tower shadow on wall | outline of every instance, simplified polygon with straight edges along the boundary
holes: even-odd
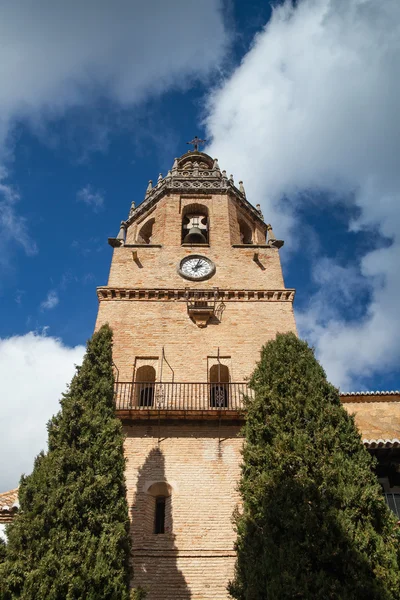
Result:
[[[153,448],[149,453],[143,465],[139,470],[136,492],[131,511],[131,524],[132,548],[134,571],[134,587],[142,586],[148,593],[147,600],[190,600],[191,594],[184,577],[177,564],[178,555],[173,524],[173,513],[174,491],[165,477],[165,458],[160,448]],[[155,533],[161,530],[165,532]]]

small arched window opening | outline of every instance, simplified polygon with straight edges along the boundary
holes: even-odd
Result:
[[[156,373],[154,367],[147,365],[143,365],[137,369],[135,380],[136,396],[136,404],[142,407],[149,407],[153,406],[154,400],[154,392]]]
[[[241,220],[239,221],[240,239],[240,243],[243,244],[252,244],[253,242],[253,232],[250,226],[245,221]]]
[[[163,481],[152,483],[147,490],[147,494],[152,497],[153,515],[153,533],[158,534],[171,533],[172,529],[171,500],[171,496],[172,488],[167,482]]]
[[[151,244],[152,239],[153,235],[153,229],[155,221],[155,220],[156,219],[152,218],[143,225],[139,232],[138,237],[137,239],[138,243],[145,244]]]
[[[209,232],[208,210],[207,206],[195,203],[184,207],[182,218],[182,244],[197,244],[208,243],[209,239],[208,231]]]
[[[226,365],[220,364],[215,364],[210,369],[210,406],[213,408],[227,408],[229,403],[229,384],[230,378],[229,369]]]
[[[155,499],[155,519],[154,534],[165,534],[165,525],[166,503],[166,496],[157,496]]]

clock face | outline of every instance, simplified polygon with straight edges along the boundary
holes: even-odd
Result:
[[[187,279],[200,281],[211,277],[215,272],[215,266],[213,262],[204,256],[196,255],[191,255],[184,258],[180,263],[178,269],[179,274]]]

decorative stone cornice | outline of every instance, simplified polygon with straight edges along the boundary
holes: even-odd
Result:
[[[175,301],[183,302],[205,300],[215,300],[219,302],[256,301],[266,301],[293,302],[295,294],[295,289],[275,290],[246,290],[224,289],[211,288],[206,290],[178,288],[120,288],[109,286],[97,288],[97,294],[99,301],[117,300],[120,301]]]

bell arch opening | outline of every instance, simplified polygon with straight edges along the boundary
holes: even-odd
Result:
[[[252,229],[248,223],[243,220],[239,220],[240,244],[252,244],[253,242],[253,233]]]
[[[143,365],[137,369],[135,378],[136,398],[136,405],[143,407],[151,407],[154,403],[154,392],[156,376],[155,368],[149,365]]]
[[[155,221],[155,219],[153,218],[149,220],[140,228],[137,238],[137,242],[141,244],[151,244],[153,236],[153,229]]]
[[[194,203],[184,207],[182,214],[182,244],[207,244],[209,240],[209,226],[208,209],[205,205]]]
[[[209,373],[210,389],[210,407],[215,408],[227,408],[229,404],[229,390],[230,374],[228,366],[221,364],[216,364],[211,366]]]

